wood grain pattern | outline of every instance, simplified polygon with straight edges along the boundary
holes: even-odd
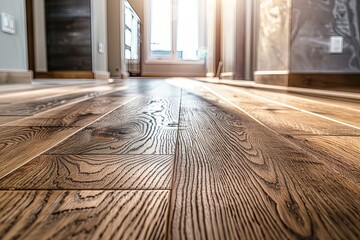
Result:
[[[83,93],[85,94],[91,92],[95,95],[105,94],[110,92],[115,91],[125,90],[123,83],[109,84],[71,84],[67,84],[67,82],[72,80],[63,80],[60,85],[60,82],[41,80],[45,82],[40,85],[12,85],[4,87],[6,89],[0,89],[0,102],[5,102],[14,104],[17,103],[24,103],[32,101],[45,99],[47,98],[51,99],[55,97],[59,97],[75,93]]]
[[[8,123],[6,126],[45,126],[66,127],[73,126],[80,127],[85,126],[118,107],[124,102],[130,99],[125,97],[120,98],[112,97],[98,97],[93,99],[71,104],[61,107],[44,112],[30,117],[24,118],[18,121]]]
[[[291,141],[298,145],[303,149],[312,154],[317,156],[320,159],[324,159],[324,162],[329,165],[345,177],[353,181],[357,184],[360,184],[360,137],[346,136],[303,136],[299,135],[291,138]]]
[[[28,116],[36,114],[50,109],[59,106],[72,102],[82,100],[96,96],[94,92],[88,92],[86,93],[76,93],[68,94],[64,96],[47,98],[43,99],[30,101],[23,103],[17,103],[5,106],[0,106],[0,115],[2,116],[6,115],[19,116]]]
[[[22,119],[24,117],[14,116],[0,116],[0,125],[6,124],[12,122],[16,120]]]
[[[0,189],[19,189],[23,190],[28,189],[64,189],[68,190],[75,189],[118,189],[170,189],[171,176],[172,172],[174,156],[168,155],[155,156],[153,155],[137,156],[122,155],[118,156],[113,155],[109,156],[98,155],[86,156],[87,155],[67,156],[43,155],[33,160],[4,178],[0,180]]]
[[[168,204],[168,191],[4,191],[0,193],[0,239],[7,239],[122,239],[165,239],[165,222]]]
[[[115,92],[109,95],[110,96],[115,96],[113,97],[121,96],[119,97],[126,96],[127,96],[135,94],[141,94],[148,97],[180,97],[181,91],[181,89],[173,86],[167,83],[163,80],[157,79],[131,79],[127,80],[124,80],[122,83],[126,85],[129,88],[125,91],[121,91]]]
[[[12,127],[4,126],[0,128],[0,178],[1,178],[26,163],[30,160],[54,146],[75,132],[78,129],[74,127],[69,128],[47,127]]]
[[[171,239],[358,239],[360,235],[360,190],[359,186],[344,178],[323,162],[287,141],[283,137],[272,132],[243,114],[221,104],[209,103],[197,98],[184,96],[182,101],[181,120],[183,127],[180,131],[173,185],[169,231]]]
[[[176,137],[178,122],[180,99],[176,98],[146,97],[139,98],[124,106],[116,110],[99,121],[84,129],[58,146],[48,152],[48,154],[76,155],[81,154],[100,154],[104,155],[119,154],[174,154],[175,150]]]
[[[303,96],[295,96],[287,94],[283,94],[279,93],[275,94],[271,92],[252,89],[247,89],[246,91],[253,94],[283,103],[291,105],[295,107],[309,111],[314,113],[323,115],[340,121],[360,127],[360,102],[357,103],[357,105],[353,104],[350,108],[348,102],[347,105],[349,106],[340,105],[326,99],[313,100]]]
[[[237,88],[219,87],[212,85],[206,84],[206,86],[214,90],[261,122],[280,134],[287,135],[299,135],[297,134],[306,135],[360,135],[360,130],[355,129],[339,123],[331,121],[296,110],[270,102],[243,94],[235,90]],[[329,106],[328,111],[324,105],[317,113],[320,114],[331,111]]]

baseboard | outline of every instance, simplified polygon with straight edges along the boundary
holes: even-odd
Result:
[[[281,73],[277,71],[269,71],[263,72],[255,72],[255,83],[274,85],[293,87],[307,88],[328,89],[337,89],[353,87],[360,87],[360,74],[354,73],[290,73],[285,72]]]
[[[101,80],[106,80],[110,79],[110,72],[106,71],[101,71],[103,72],[94,72],[94,79]]]
[[[44,78],[49,79],[53,78],[58,79],[94,79],[94,73],[90,71],[52,71],[48,72],[35,72],[35,78]]]
[[[224,79],[233,80],[235,78],[235,74],[232,72],[221,72],[219,77],[220,79]]]
[[[33,73],[32,71],[22,70],[24,71],[18,70],[20,71],[14,70],[0,70],[0,84],[31,84],[32,82],[33,77]]]
[[[330,89],[337,88],[356,87],[360,87],[360,73],[356,74],[350,73],[311,73],[291,73],[289,76],[289,86],[296,87],[311,88]]]
[[[275,85],[284,86],[288,86],[289,75],[288,71],[256,71],[254,74],[254,79],[256,83],[263,84]]]
[[[182,72],[184,73],[172,72],[165,73],[163,72],[157,72],[145,73],[143,72],[141,76],[143,77],[154,78],[158,77],[161,78],[168,78],[177,77],[190,78],[201,77],[205,77],[205,74],[192,73]]]

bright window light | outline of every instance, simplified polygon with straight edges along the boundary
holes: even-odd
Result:
[[[172,0],[151,0],[151,56],[170,56],[172,49]]]
[[[198,54],[199,44],[199,22],[200,18],[199,13],[200,13],[199,8],[199,1],[193,0],[179,0],[177,6],[177,58],[184,60],[199,60]]]
[[[200,35],[201,31],[200,26],[203,21],[201,13],[200,3],[204,0],[148,0],[150,4],[150,58],[162,59],[195,61],[200,60],[199,51],[201,45],[200,41],[201,37]]]

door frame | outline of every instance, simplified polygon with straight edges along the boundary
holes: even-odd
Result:
[[[33,72],[33,78],[45,79],[52,78],[69,79],[67,78],[80,79],[94,79],[94,75],[93,71],[57,71],[37,72],[36,69],[35,45],[34,24],[34,11],[33,4],[34,0],[26,0],[26,11],[27,35],[28,57],[28,66],[29,70]],[[94,61],[94,59],[91,60]]]

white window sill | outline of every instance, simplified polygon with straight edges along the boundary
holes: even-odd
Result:
[[[146,61],[145,59],[145,64],[149,64],[168,65],[204,65],[205,63],[205,61],[203,60],[193,60],[195,61],[187,60],[179,60],[161,59],[147,59]]]

